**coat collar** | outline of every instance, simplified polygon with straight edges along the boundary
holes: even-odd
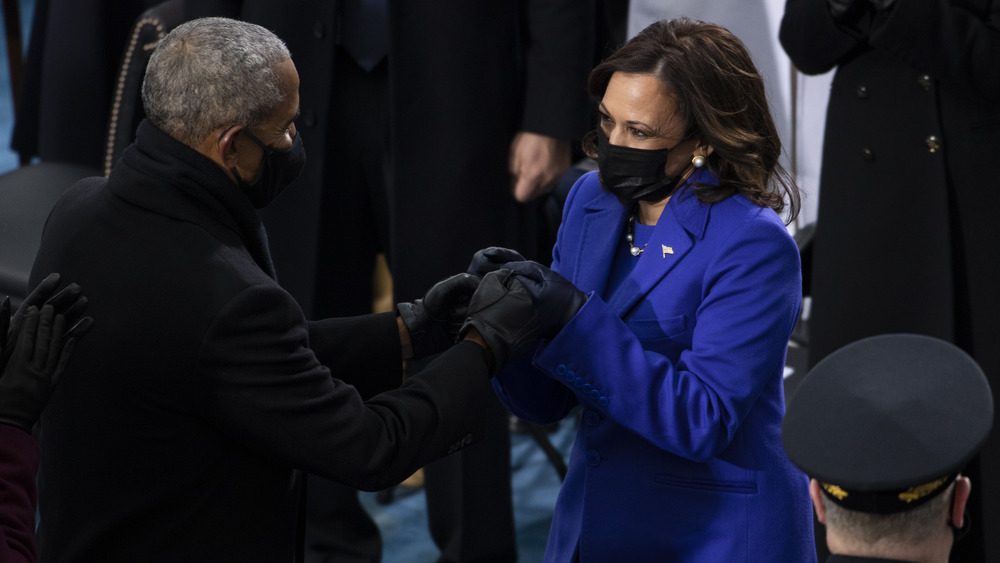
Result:
[[[271,278],[275,277],[264,228],[250,200],[216,163],[192,148],[174,139],[147,120],[143,120],[137,130],[136,141],[128,147],[109,175],[108,186],[115,195],[133,204],[172,218],[202,226],[219,238],[228,239],[235,233],[256,262]]]
[[[633,283],[623,284],[609,301],[609,306],[623,317],[666,275],[688,254],[696,241],[705,237],[711,206],[700,202],[694,188],[696,183],[717,185],[717,179],[707,170],[698,170],[672,197],[655,227],[647,247],[629,278]],[[597,196],[584,204],[583,230],[577,269],[578,287],[593,288],[599,295],[604,293],[615,252],[626,252],[620,242],[629,212],[610,194],[602,190]]]

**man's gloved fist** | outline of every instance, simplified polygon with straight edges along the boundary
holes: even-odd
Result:
[[[397,304],[397,311],[409,332],[415,360],[442,352],[456,342],[460,330],[466,317],[466,308],[480,282],[478,277],[463,272],[435,284],[425,295],[423,299]]]
[[[469,316],[460,334],[464,335],[470,328],[475,328],[489,347],[494,359],[493,373],[502,368],[523,347],[536,339],[554,336],[582,306],[587,297],[563,277],[535,262],[514,262],[485,276],[468,307]]]
[[[509,262],[516,262],[525,260],[523,256],[514,250],[498,247],[488,247],[475,253],[467,270],[467,273],[481,277],[490,272],[498,270],[505,264]]]

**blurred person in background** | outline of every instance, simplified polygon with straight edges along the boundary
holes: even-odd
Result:
[[[835,70],[826,117],[817,226],[813,251],[809,347],[809,364],[815,365],[837,348],[865,337],[885,333],[919,333],[951,341],[973,356],[990,379],[1000,374],[1000,349],[994,341],[1000,330],[1000,302],[995,293],[1000,283],[1000,201],[989,157],[1000,150],[1000,73],[995,62],[1000,58],[1000,2],[993,0],[787,0],[779,40],[797,68],[807,75]],[[1000,439],[995,433],[965,470],[976,484],[969,501],[970,516],[977,523],[966,540],[955,545],[952,560],[966,562],[1000,562],[1000,536],[983,532],[1000,528]]]

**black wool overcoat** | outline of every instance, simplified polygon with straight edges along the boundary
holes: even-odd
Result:
[[[955,342],[975,357],[992,383],[995,405],[1000,392],[1000,295],[1000,182],[996,170],[1000,141],[1000,0],[897,0],[889,11],[846,25],[833,21],[825,0],[788,0],[780,31],[781,43],[798,69],[812,75],[836,68],[827,112],[812,279],[810,361],[813,365],[832,351],[855,340],[878,333],[903,332],[927,334]],[[1000,432],[995,432],[969,471],[978,473],[973,502],[986,511],[972,526],[986,536],[957,543],[956,550],[980,540],[987,542],[987,561],[1000,561],[1000,537],[987,531],[1000,529]]]
[[[95,323],[78,347],[43,416],[39,541],[41,561],[292,561],[295,555],[302,470],[364,490],[379,490],[394,485],[430,461],[481,439],[481,411],[492,396],[483,352],[475,343],[459,343],[400,386],[402,358],[394,313],[308,322],[294,299],[274,281],[259,219],[249,201],[215,163],[144,121],[137,139],[107,178],[87,178],[71,188],[56,205],[47,222],[31,278],[32,285],[53,270],[84,287]]]

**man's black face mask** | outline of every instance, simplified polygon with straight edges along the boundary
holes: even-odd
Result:
[[[301,138],[301,134],[297,133],[291,146],[286,149],[278,149],[270,145],[266,145],[259,139],[248,131],[242,131],[262,149],[263,155],[259,168],[253,179],[246,181],[239,175],[235,168],[230,169],[234,175],[241,190],[247,195],[254,206],[259,209],[268,205],[292,182],[298,177],[304,166],[306,158]]]

